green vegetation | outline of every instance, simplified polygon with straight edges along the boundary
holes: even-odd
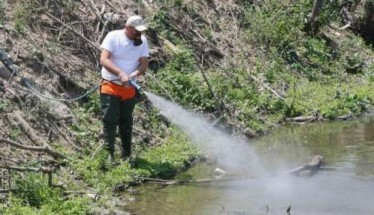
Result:
[[[339,1],[326,1],[319,15],[317,32],[309,29],[309,16],[313,4],[313,0],[293,1],[289,0],[237,1],[227,4],[223,1],[176,1],[154,1],[153,8],[144,12],[150,24],[149,41],[156,54],[152,58],[151,67],[145,89],[164,97],[172,99],[184,107],[213,116],[220,116],[229,126],[236,126],[245,132],[249,130],[260,134],[291,117],[306,116],[333,120],[340,116],[349,115],[357,116],[374,107],[374,58],[373,48],[357,34],[339,28],[344,24],[341,19]],[[172,178],[189,166],[192,161],[202,157],[201,153],[179,129],[164,122],[159,115],[158,111],[143,104],[137,106],[135,112],[137,129],[134,143],[135,167],[122,160],[117,166],[108,165],[106,152],[102,150],[100,111],[98,94],[94,93],[84,102],[71,105],[75,121],[69,127],[72,139],[78,143],[79,152],[70,145],[57,146],[58,151],[67,155],[73,161],[66,166],[80,179],[78,184],[62,172],[61,179],[67,181],[69,188],[79,190],[83,184],[107,195],[123,185],[137,184],[145,178],[154,177],[167,179]],[[40,8],[34,0],[0,1],[0,28],[6,20],[12,20],[11,25],[20,32],[28,32],[30,37],[46,37],[42,44],[31,49],[21,43],[15,47],[6,47],[18,55],[17,62],[25,61],[23,67],[28,67],[36,61],[54,77],[69,76],[74,71],[91,81],[97,79],[97,75],[89,67],[97,69],[98,53],[81,38],[76,39],[78,33],[95,42],[100,40],[98,32],[106,33],[111,24],[102,24],[92,8],[82,6],[80,2],[69,0],[45,2],[50,7]],[[25,174],[14,183],[16,188],[9,198],[10,207],[1,206],[0,212],[4,214],[86,214],[91,200],[79,197],[65,197],[61,189],[48,187],[46,178],[39,174]],[[34,119],[41,118],[45,120],[54,119],[47,103],[40,102],[27,114]],[[46,10],[75,30],[75,34],[60,24],[53,26],[56,22],[49,16],[39,19],[42,10]],[[11,128],[4,133],[14,139],[23,134],[20,129]],[[14,105],[5,100],[0,103],[0,112],[8,112]],[[39,126],[43,133],[48,130],[46,124]],[[4,5],[12,5],[12,11],[8,13]],[[34,67],[29,73],[36,77],[40,73],[33,73]],[[32,58],[28,59],[26,53],[31,51]],[[141,1],[136,1],[136,6],[142,7]],[[51,138],[59,135],[51,132]],[[54,93],[62,90],[56,87]],[[30,26],[38,25],[34,30]],[[57,76],[53,70],[59,70]],[[37,28],[42,32],[34,32]]]
[[[201,74],[196,71],[197,68],[195,60],[191,50],[181,47],[177,47],[177,50],[173,57],[164,68],[160,69],[157,73],[158,82],[151,82],[149,87],[155,92],[162,95],[165,95],[165,89],[167,94],[166,96],[170,96],[183,106],[187,106],[195,108],[200,108],[203,110],[212,110],[214,107],[214,102],[210,93],[207,87],[201,78]]]
[[[144,180],[141,178],[156,177],[167,179],[176,175],[176,173],[182,170],[194,160],[199,158],[200,154],[197,150],[181,132],[174,128],[170,128],[168,131],[168,136],[165,143],[160,146],[150,147],[143,147],[142,151],[134,152],[139,154],[135,158],[135,167],[131,167],[129,163],[121,161],[119,165],[113,167],[107,163],[107,153],[104,151],[100,151],[91,158],[89,154],[82,159],[77,159],[73,165],[78,174],[82,176],[84,181],[90,185],[103,192],[112,190],[119,185],[138,182]]]
[[[217,98],[227,108],[233,110],[237,113],[234,117],[228,112],[226,117],[235,120],[234,124],[244,124],[246,128],[259,132],[267,130],[275,123],[281,122],[286,118],[307,115],[314,115],[329,119],[335,119],[342,115],[358,115],[372,107],[374,100],[372,89],[373,70],[374,66],[373,52],[361,37],[348,32],[344,32],[332,27],[341,24],[338,6],[336,1],[325,2],[319,17],[319,32],[313,34],[307,30],[308,17],[314,1],[303,1],[296,3],[289,1],[280,2],[273,0],[268,0],[253,4],[243,2],[241,6],[242,12],[240,22],[242,33],[239,38],[242,42],[241,47],[235,49],[241,51],[235,56],[226,57],[231,63],[225,67],[212,67],[205,72]],[[208,112],[216,112],[219,105],[212,96],[199,70],[196,59],[191,53],[195,53],[193,39],[178,38],[178,34],[172,31],[161,31],[162,36],[174,43],[176,51],[167,52],[173,57],[163,68],[155,71],[157,82],[152,81],[150,88],[158,94],[170,96],[183,106]],[[154,16],[156,26],[164,29],[171,25],[169,14],[164,10]],[[280,94],[283,98],[276,97],[269,89],[262,89],[264,84]],[[250,60],[251,67],[246,66],[248,60],[245,54],[249,51],[252,56]],[[204,28],[204,35],[213,35],[208,28]],[[260,82],[253,81],[252,76],[260,78]],[[171,11],[178,6],[167,5]],[[196,17],[195,13],[187,13],[191,16]],[[246,51],[244,47],[251,48]]]
[[[74,159],[73,168],[82,179],[89,185],[102,192],[110,191],[119,185],[138,182],[147,177],[171,178],[186,167],[191,162],[202,156],[196,148],[182,132],[174,127],[169,127],[161,129],[161,122],[155,110],[151,111],[149,117],[149,128],[155,132],[154,135],[162,132],[166,137],[160,146],[148,146],[143,143],[135,141],[133,151],[135,162],[135,167],[131,167],[128,162],[120,161],[119,165],[114,167],[107,162],[107,153],[97,141],[99,139],[98,134],[101,128],[101,121],[97,118],[93,119],[92,116],[99,114],[99,100],[98,94],[92,94],[89,102],[75,110],[75,114],[79,122],[79,126],[73,124],[72,130],[76,136],[84,145],[84,155],[80,154]],[[142,106],[138,105],[135,111],[139,114],[140,112],[144,111]],[[119,149],[115,157],[120,158]]]
[[[84,143],[84,149],[83,154],[78,154],[70,157],[73,159],[71,166],[77,176],[81,177],[83,183],[93,188],[102,194],[109,194],[123,185],[140,183],[146,178],[151,177],[167,179],[174,177],[177,173],[182,171],[194,161],[203,156],[197,149],[181,131],[174,127],[170,127],[166,129],[166,137],[162,145],[158,146],[146,146],[138,144],[134,146],[135,162],[134,168],[126,161],[120,161],[117,166],[113,166],[107,162],[107,153],[95,141],[99,138],[93,134],[99,131],[100,127],[91,125],[100,125],[99,118],[93,122],[89,115],[94,115],[96,110],[95,108],[98,103],[96,95],[92,95],[92,100],[96,102],[89,103],[75,110],[80,126],[73,126],[72,129],[77,138]],[[10,207],[3,206],[0,211],[3,214],[87,214],[90,210],[89,205],[94,203],[87,198],[77,197],[64,198],[63,191],[58,188],[52,188],[48,186],[47,178],[40,174],[27,174],[15,181],[16,188],[9,199]],[[70,189],[75,190],[82,190],[81,184],[72,182],[65,178]],[[154,123],[159,124],[160,120],[156,120],[157,116],[153,114]],[[102,200],[96,204],[106,204]],[[136,110],[141,112],[141,107]],[[63,178],[67,176],[59,175]]]
[[[36,5],[34,1],[30,0],[18,0],[14,2],[15,4],[14,19],[13,24],[16,30],[20,32],[23,32],[29,24],[30,23],[32,23],[35,18],[35,15],[37,11],[38,6]]]
[[[5,11],[4,1],[2,0],[0,0],[0,25],[3,24],[5,17],[5,13],[4,9]]]
[[[30,173],[23,178],[18,178],[15,183],[16,187],[9,199],[10,207],[1,206],[0,210],[1,214],[12,215],[34,214],[43,215],[56,214],[73,215],[83,215],[89,213],[89,200],[85,198],[64,199],[64,197],[61,191],[55,188],[51,188],[48,186],[47,179],[39,174]]]

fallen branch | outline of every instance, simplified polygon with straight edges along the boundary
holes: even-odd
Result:
[[[3,142],[8,144],[12,146],[23,150],[39,152],[44,152],[53,156],[59,157],[60,156],[62,158],[67,158],[63,155],[59,154],[59,153],[54,151],[51,149],[44,147],[33,146],[29,146],[22,144],[17,143],[11,140],[10,140],[0,137],[0,142]]]
[[[101,16],[100,13],[101,12],[97,9],[95,3],[90,0],[88,2],[88,3],[87,5],[84,1],[80,1],[83,5],[90,8],[100,22],[104,23],[104,21]]]
[[[0,154],[0,159],[7,161],[9,161],[14,163],[18,163],[20,162],[11,158],[7,157],[1,153]]]
[[[300,166],[289,171],[288,173],[294,175],[298,176],[301,172],[309,170],[309,176],[311,176],[315,174],[320,168],[321,166],[325,164],[324,159],[324,157],[320,155],[315,155],[317,156],[313,156],[311,160],[308,164]]]
[[[95,201],[99,200],[100,196],[98,193],[89,193],[85,191],[64,191],[63,194],[68,196],[73,195],[84,195],[91,199]]]
[[[211,94],[211,95],[215,101],[217,106],[217,108],[219,111],[219,113],[223,113],[222,106],[220,101],[218,97],[217,97],[212,89],[211,85],[203,69],[203,68],[202,64],[203,66],[204,61],[203,63],[204,58],[202,58],[202,62],[201,63],[202,65],[201,65],[198,63],[197,65],[202,75],[204,80],[207,85],[208,89]]]
[[[310,122],[318,119],[317,118],[316,116],[299,116],[297,117],[291,118],[287,118],[286,121],[289,122]]]
[[[48,174],[48,184],[50,188],[52,185],[52,175],[53,169],[49,167],[44,167],[36,168],[26,167],[10,166],[0,165],[0,169],[4,169],[17,171],[22,172],[40,172],[46,174]]]
[[[347,23],[347,24],[339,28],[339,30],[345,30],[347,28],[351,27],[351,23]]]
[[[12,190],[6,189],[0,189],[0,193],[10,193],[11,191]]]
[[[241,180],[252,179],[255,177],[251,176],[240,176],[236,177],[232,177],[212,178],[199,179],[181,180],[167,180],[155,178],[139,178],[145,181],[152,182],[166,186],[174,185],[178,185],[196,183],[209,183],[227,181],[232,181]]]
[[[40,145],[43,145],[44,151],[49,154],[55,158],[66,158],[65,156],[53,150],[51,146],[44,141],[38,136],[35,133],[33,129],[23,118],[20,111],[16,111],[13,115],[13,118],[20,123],[20,125],[21,129],[25,132],[32,141]]]
[[[261,82],[256,76],[250,73],[249,69],[248,67],[247,71],[250,78],[261,85],[262,86],[269,91],[275,96],[280,99],[284,100],[285,99],[276,92],[278,91],[276,91],[269,86],[265,83]]]
[[[76,31],[70,26],[66,24],[56,17],[47,11],[43,10],[44,13],[51,18],[62,25],[82,39],[95,48],[99,50],[100,50],[99,46],[90,40],[85,37],[85,36],[80,33]],[[35,1],[35,2],[41,6],[42,6],[39,2]]]
[[[24,172],[34,172],[51,173],[52,171],[52,169],[48,167],[33,168],[29,167],[24,167],[12,166],[0,165],[0,169],[4,169],[17,171]]]

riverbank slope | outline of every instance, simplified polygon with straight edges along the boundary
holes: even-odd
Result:
[[[110,30],[122,28],[127,16],[140,13],[150,25],[147,34],[151,48],[150,69],[142,84],[145,91],[151,92],[174,101],[186,108],[205,115],[217,126],[226,129],[229,134],[252,137],[264,134],[285,121],[346,120],[360,115],[373,107],[374,99],[373,83],[374,79],[373,31],[373,2],[369,0],[349,2],[325,2],[318,8],[320,1],[306,1],[299,3],[291,1],[278,2],[274,0],[256,1],[192,1],[188,0],[162,1],[126,1],[82,0],[78,1],[0,0],[0,78],[0,122],[2,182],[3,192],[12,192],[11,198],[5,198],[2,211],[9,214],[20,213],[17,208],[45,214],[62,211],[66,214],[89,213],[86,194],[98,193],[102,194],[125,189],[128,184],[141,183],[144,177],[171,177],[195,160],[203,157],[183,133],[172,125],[146,99],[138,105],[135,112],[134,152],[137,156],[138,166],[132,169],[127,162],[113,168],[106,166],[105,157],[101,152],[102,143],[97,88],[100,79],[98,58],[100,53],[99,44]],[[93,93],[75,100],[92,89]]]

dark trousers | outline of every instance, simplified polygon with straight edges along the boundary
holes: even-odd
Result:
[[[112,95],[104,94],[100,94],[100,102],[102,114],[103,130],[103,135],[104,141],[109,152],[111,156],[114,156],[115,147],[114,147],[117,128],[118,126],[121,140],[122,144],[121,145],[122,156],[129,157],[131,154],[132,129],[133,125],[133,111],[136,103],[136,99],[121,100],[117,97]]]

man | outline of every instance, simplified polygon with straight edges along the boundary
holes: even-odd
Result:
[[[120,30],[115,30],[108,33],[101,45],[102,52],[100,58],[100,63],[102,66],[101,75],[102,73],[102,84],[100,90],[100,102],[102,114],[103,130],[104,141],[109,154],[109,158],[112,163],[115,161],[114,153],[115,149],[114,145],[117,127],[119,127],[119,132],[122,144],[121,146],[122,158],[125,160],[129,158],[131,154],[132,126],[133,126],[133,112],[136,101],[136,88],[131,84],[130,80],[135,81],[138,76],[144,75],[148,66],[148,61],[149,53],[147,39],[142,34],[147,28],[142,17],[136,15],[128,18],[124,29]]]

